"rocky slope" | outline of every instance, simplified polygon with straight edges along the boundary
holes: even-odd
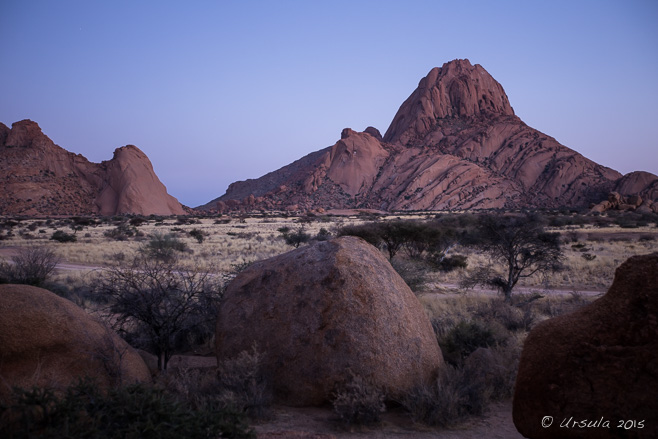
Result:
[[[147,156],[135,146],[130,145],[116,149],[112,159],[98,164],[90,162],[81,155],[71,153],[53,143],[41,130],[36,122],[24,120],[13,124],[11,129],[0,123],[0,214],[43,215],[80,215],[95,214],[110,215],[127,213],[142,214],[186,214],[179,202],[166,192],[166,188],[157,177]]]
[[[207,210],[262,209],[368,208],[387,210],[418,210],[576,206],[585,207],[605,199],[623,175],[616,171],[597,164],[546,135],[528,126],[515,114],[503,89],[479,64],[474,66],[467,60],[454,60],[430,71],[400,108],[384,136],[371,126],[361,133],[346,128],[335,145],[313,153],[285,167],[254,180],[232,183],[224,195],[199,208]]]

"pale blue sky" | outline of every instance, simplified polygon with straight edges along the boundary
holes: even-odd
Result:
[[[641,169],[658,174],[658,143],[656,139],[658,92],[658,4],[655,0],[585,1],[286,1],[28,1],[0,0],[0,121],[8,125],[24,118],[34,119],[54,142],[95,162],[110,159],[115,148],[134,143],[149,156],[160,179],[182,203],[195,207],[223,194],[232,181],[261,176],[311,152],[334,144],[345,126],[361,131],[370,124],[384,132],[401,104],[431,68],[460,57],[483,66],[503,85],[516,112],[526,123],[600,163],[624,173]]]

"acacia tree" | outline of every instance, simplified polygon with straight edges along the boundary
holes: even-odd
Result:
[[[486,284],[498,288],[504,295],[505,301],[510,302],[513,289],[521,278],[526,278],[538,273],[560,270],[563,255],[558,234],[546,232],[542,223],[532,216],[525,215],[517,217],[493,216],[484,216],[478,221],[476,245],[490,255],[492,259],[503,264],[505,273],[503,276],[488,274],[483,276],[482,272],[470,279],[470,286],[477,284]],[[465,282],[464,286],[469,286],[469,282]]]
[[[133,343],[151,349],[158,358],[158,370],[165,370],[172,355],[180,346],[180,341],[196,329],[209,333],[214,330],[213,323],[222,291],[219,280],[206,270],[202,271],[197,267],[183,267],[174,260],[150,258],[139,254],[127,265],[108,268],[96,282],[93,289],[109,302],[109,310],[116,318],[112,326],[123,335],[140,334],[143,338],[136,338]]]

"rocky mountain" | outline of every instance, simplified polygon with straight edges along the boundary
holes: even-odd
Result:
[[[13,124],[11,129],[0,122],[0,214],[20,215],[84,215],[93,214],[110,215],[127,213],[168,215],[185,213],[180,203],[169,194],[154,172],[152,165],[147,156],[135,146],[129,145],[116,149],[112,159],[98,164],[89,161],[81,155],[69,152],[55,144],[41,130],[36,122],[24,120]]]
[[[431,70],[400,108],[384,136],[370,126],[363,133],[344,128],[339,142],[260,178],[231,184],[224,195],[199,208],[207,210],[232,210],[275,209],[308,210],[319,208],[366,208],[386,210],[432,210],[449,209],[587,206],[605,199],[621,180],[622,174],[598,164],[526,124],[515,114],[501,85],[480,65],[473,65],[467,60],[454,60]],[[630,178],[635,188],[654,177]]]

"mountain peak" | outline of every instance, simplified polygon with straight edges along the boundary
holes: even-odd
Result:
[[[41,147],[55,145],[42,131],[39,125],[35,122],[29,119],[25,119],[12,124],[12,128],[7,132],[4,143],[8,146],[29,148],[30,147]]]
[[[205,205],[202,209],[233,210],[250,210],[259,208],[297,210],[329,209],[432,210],[578,206],[585,207],[607,196],[621,176],[618,172],[595,163],[524,123],[514,112],[502,87],[484,68],[465,59],[457,59],[430,70],[398,111],[384,138],[371,126],[361,133],[348,128],[342,131],[341,138],[335,145],[310,154],[287,166],[256,179],[233,183],[222,198]],[[650,174],[629,176],[623,188],[636,192],[638,186],[653,201],[658,185]]]
[[[411,141],[422,140],[435,126],[442,119],[491,117],[501,115],[514,117],[514,112],[502,86],[479,64],[472,65],[468,59],[457,59],[446,63],[441,68],[435,67],[425,77],[421,79],[417,88],[402,105],[398,111],[384,137],[385,142],[406,144]]]

